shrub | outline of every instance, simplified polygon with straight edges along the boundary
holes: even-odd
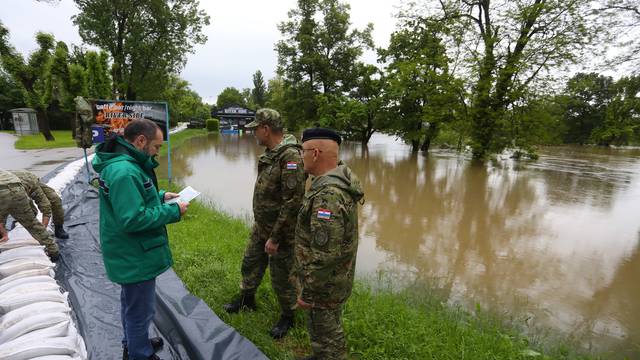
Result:
[[[218,119],[211,118],[206,120],[206,127],[208,131],[219,131],[219,127],[220,123]]]

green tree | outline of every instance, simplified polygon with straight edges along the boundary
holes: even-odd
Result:
[[[564,120],[567,130],[564,141],[567,143],[582,144],[586,144],[592,142],[592,132],[597,128],[602,128],[606,118],[607,108],[613,97],[615,91],[613,87],[614,82],[611,77],[603,76],[596,73],[579,73],[569,79],[563,94],[564,96]]]
[[[577,61],[588,47],[600,36],[607,35],[606,30],[599,27],[592,10],[593,0],[581,0],[563,1],[559,0],[503,1],[478,0],[472,1],[442,0],[436,8],[431,7],[426,14],[415,7],[401,14],[410,18],[428,17],[447,25],[448,43],[455,54],[451,58],[460,60],[454,64],[463,77],[470,79],[471,96],[469,112],[472,124],[471,133],[474,158],[483,158],[491,152],[499,152],[510,143],[508,113],[511,106],[530,88],[546,76],[549,70]]]
[[[321,94],[340,96],[352,89],[357,78],[356,65],[364,49],[373,47],[371,36],[373,25],[369,24],[364,30],[350,30],[350,6],[337,0],[298,0],[297,7],[289,12],[289,20],[279,24],[279,29],[283,37],[276,45],[278,56],[278,73],[282,76],[285,83],[286,97],[285,107],[288,114],[290,127],[296,127],[302,123],[318,120],[316,96]]]
[[[242,92],[241,92],[243,99],[244,106],[250,109],[255,110],[256,110],[258,106],[257,105],[254,101],[252,91],[252,89],[248,88],[243,88]]]
[[[355,139],[366,145],[375,132],[386,128],[387,115],[384,106],[386,100],[383,96],[384,80],[379,69],[372,65],[367,65],[359,63],[354,88],[348,95],[339,95],[327,94],[319,95],[317,100],[319,105],[319,124],[344,131],[348,136]]]
[[[103,51],[98,52],[92,51],[88,51],[85,56],[86,61],[86,72],[88,88],[87,93],[90,98],[99,99],[107,99],[111,98],[111,80],[109,75],[108,54]]]
[[[607,146],[612,145],[627,145],[633,141],[638,139],[638,135],[640,128],[640,76],[622,77],[613,84],[613,95],[607,105],[604,120],[601,124],[594,129],[591,135],[591,140],[599,145]]]
[[[246,107],[245,97],[239,90],[234,87],[227,87],[219,94],[217,98],[216,105],[218,109],[222,109],[228,106],[235,105]]]
[[[7,111],[14,108],[24,107],[25,101],[23,94],[18,84],[16,84],[11,76],[0,66],[0,123],[4,123],[9,117],[9,113]]]
[[[55,43],[53,35],[40,32],[36,33],[36,41],[39,48],[32,53],[26,63],[24,59],[8,42],[9,32],[0,22],[0,60],[4,69],[7,71],[24,92],[24,95],[27,105],[35,109],[37,113],[38,125],[46,140],[51,141],[55,140],[50,130],[49,120],[47,110],[52,98],[51,79],[51,68]]]
[[[187,54],[193,52],[194,45],[206,43],[207,38],[202,31],[204,26],[209,24],[209,16],[203,11],[198,9],[199,2],[195,0],[170,0],[166,1],[148,0],[133,1],[123,0],[74,0],[79,9],[79,13],[73,17],[74,24],[78,26],[80,35],[84,42],[98,47],[108,52],[113,60],[112,73],[113,87],[112,92],[130,100],[149,98],[156,99],[160,89],[171,84],[171,74],[178,72],[185,63]]]
[[[461,86],[449,72],[449,62],[444,45],[440,37],[442,30],[439,24],[429,19],[418,18],[404,21],[398,30],[392,34],[388,49],[379,51],[382,62],[387,63],[386,74],[386,101],[388,105],[389,115],[393,120],[390,128],[411,145],[413,151],[428,150],[432,141],[436,138],[444,123],[451,121],[457,116],[456,109],[459,105],[459,99],[456,95],[456,88]]]
[[[263,76],[260,70],[257,70],[253,77],[253,85],[254,87],[252,91],[252,98],[253,102],[256,106],[260,108],[265,106],[266,100],[266,91],[267,91]]]
[[[171,75],[169,79],[169,84],[160,96],[168,102],[169,108],[171,125],[175,125],[179,122],[187,121],[192,118],[205,119],[210,118],[210,106],[203,103],[201,97],[194,91],[189,88],[190,84],[176,75]]]

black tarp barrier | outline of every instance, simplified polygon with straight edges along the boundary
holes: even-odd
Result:
[[[57,239],[62,257],[56,265],[56,279],[69,294],[69,300],[73,309],[78,329],[85,341],[90,360],[120,359],[122,355],[121,345],[122,333],[120,314],[120,287],[107,279],[103,263],[99,241],[99,202],[97,189],[87,184],[86,168],[83,167],[74,180],[61,194],[65,210],[65,227],[70,236],[68,240]],[[163,360],[178,359],[236,359],[240,360],[267,359],[251,342],[220,320],[202,300],[190,294],[174,271],[170,269],[157,278],[157,304],[156,315],[150,330],[150,336],[161,336],[165,341],[164,348],[158,354]]]

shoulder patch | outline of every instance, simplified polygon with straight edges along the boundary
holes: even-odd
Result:
[[[332,215],[332,213],[330,210],[322,208],[319,208],[317,212],[317,218],[319,219],[326,220],[330,220]]]
[[[296,162],[287,162],[286,167],[287,170],[297,170],[298,166],[298,163]]]

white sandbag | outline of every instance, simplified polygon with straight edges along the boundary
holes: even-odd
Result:
[[[3,344],[30,332],[41,329],[47,328],[66,321],[68,325],[69,317],[67,313],[53,313],[49,314],[40,314],[28,317],[11,326],[0,334],[0,344]]]
[[[9,241],[18,240],[24,240],[33,239],[33,238],[29,232],[22,225],[18,223],[16,227],[9,232]]]
[[[22,271],[34,269],[50,269],[54,267],[54,264],[47,258],[40,258],[36,259],[20,259],[11,261],[0,265],[0,277],[6,277]]]
[[[71,321],[68,314],[62,313],[54,313],[52,314],[42,314],[28,317],[10,327],[6,330],[0,333],[0,346],[5,343],[18,338],[25,340],[31,339],[33,343],[45,338],[67,336],[69,333],[69,322]]]
[[[49,355],[45,356],[41,356],[34,358],[30,359],[33,360],[78,360],[81,358],[77,357],[73,357],[68,355]]]
[[[68,336],[66,337],[48,338],[35,342],[31,340],[23,340],[17,339],[8,342],[0,346],[0,360],[28,360],[39,357],[50,355],[74,355],[76,352],[76,347],[77,339]]]
[[[0,264],[2,264],[12,260],[21,259],[35,258],[43,256],[47,256],[44,253],[44,246],[38,245],[30,245],[7,250],[0,253]]]
[[[14,310],[38,302],[55,302],[67,304],[68,293],[61,294],[59,290],[54,291],[50,290],[48,291],[40,291],[29,293],[18,293],[18,295],[4,297],[0,295],[0,316]]]
[[[79,359],[83,360],[87,360],[88,356],[85,345],[84,340],[80,334],[78,332],[73,322],[69,325],[68,333],[68,337],[76,337],[76,354],[75,354],[78,358]]]
[[[56,284],[56,280],[47,275],[37,275],[39,276],[34,276],[19,278],[7,283],[0,285],[0,294],[4,292],[9,289],[22,285],[30,283],[49,283]]]
[[[69,314],[71,310],[67,304],[58,302],[36,302],[11,311],[0,317],[0,333],[28,316],[51,313],[64,313]]]
[[[42,291],[58,290],[60,287],[55,281],[51,282],[47,282],[25,283],[13,287],[9,287],[4,291],[0,293],[0,297],[7,297],[16,296],[19,294],[24,294]]]
[[[27,246],[35,245],[39,245],[39,242],[33,238],[15,239],[10,237],[10,238],[7,242],[0,243],[0,252],[5,250],[17,248]]]
[[[46,276],[50,276],[51,278],[55,278],[55,273],[53,269],[47,268],[43,268],[39,269],[32,269],[19,272],[1,279],[0,282],[0,286],[4,285],[8,283],[17,279],[35,276],[45,275]]]

